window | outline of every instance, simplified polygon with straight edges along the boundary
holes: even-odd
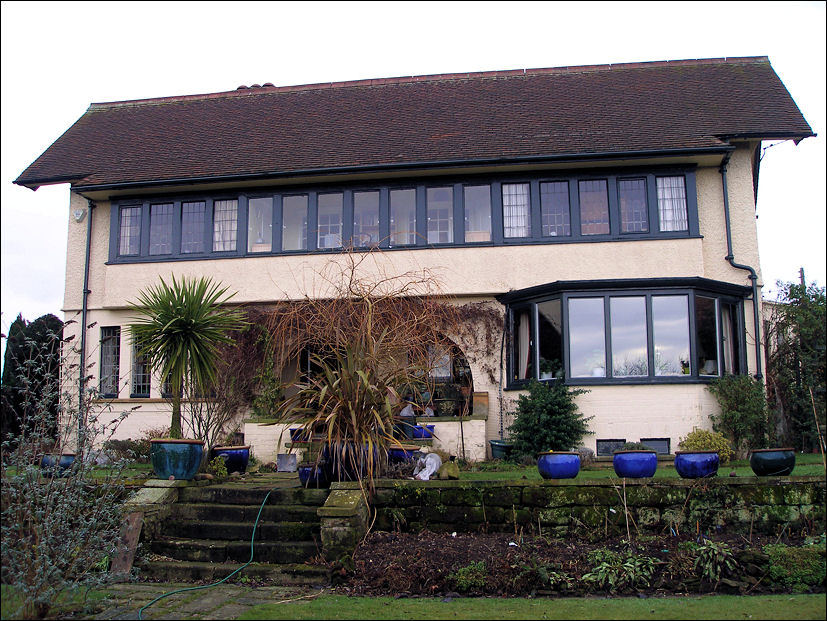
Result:
[[[265,198],[251,198],[248,202],[248,220],[247,251],[250,253],[271,252],[272,248],[272,229],[273,201],[271,197]]]
[[[440,187],[438,188],[428,188],[426,193],[427,209],[427,238],[429,244],[442,244],[454,242],[453,227],[453,187]]]
[[[661,376],[676,375],[685,375],[690,373],[690,352],[688,296],[683,295],[673,296],[659,296],[652,296],[652,322],[653,334],[655,375]]]
[[[467,186],[463,188],[464,202],[465,242],[470,243],[491,241],[491,189],[489,185]]]
[[[133,343],[132,348],[132,366],[131,397],[150,397],[151,373],[148,357],[140,354],[140,347],[137,343]]]
[[[656,181],[660,231],[688,231],[687,204],[685,179],[682,175],[673,177],[658,177]]]
[[[597,450],[596,452],[597,456],[612,456],[615,451],[621,450],[626,441],[625,439],[596,439],[596,446]]]
[[[286,196],[283,200],[283,231],[282,248],[284,251],[307,250],[307,222],[308,200],[307,195],[298,195],[296,196]]]
[[[353,247],[369,247],[379,245],[379,207],[380,197],[378,191],[369,191],[367,192],[354,192],[353,196],[354,202],[354,214]]]
[[[173,203],[165,203],[163,204],[154,204],[150,206],[150,228],[149,255],[157,255],[170,254],[172,251],[172,237]]]
[[[416,191],[412,189],[390,190],[390,246],[414,245],[416,241]]]
[[[580,298],[570,299],[568,304],[569,322],[570,377],[574,378],[593,377],[606,377],[605,315],[603,297],[599,298]]]
[[[537,304],[538,324],[539,372],[539,380],[557,378],[562,371],[563,363],[563,343],[562,308],[560,299],[553,299]]]
[[[611,341],[612,359],[612,377],[648,376],[648,356],[646,316],[646,298],[642,296],[610,298]]]
[[[342,247],[343,193],[331,193],[318,195],[318,239],[317,243],[319,249],[333,248]]]
[[[509,238],[528,237],[531,233],[529,198],[529,183],[520,183],[518,184],[502,184],[503,223],[504,229],[504,237]]]
[[[639,442],[655,450],[659,454],[670,454],[670,438],[641,438]]]
[[[204,252],[206,203],[202,201],[186,202],[182,203],[182,223],[181,254],[199,253]]]
[[[515,310],[512,316],[512,328],[511,333],[513,341],[513,347],[514,355],[512,363],[513,379],[518,381],[534,378],[533,367],[534,350],[533,343],[531,314],[531,307],[525,307]]]
[[[140,249],[141,209],[141,207],[125,207],[120,210],[119,251],[120,256],[133,255],[140,255]]]
[[[649,231],[646,183],[645,179],[618,179],[618,199],[620,208],[621,233],[644,233]]]
[[[213,243],[213,251],[219,252],[236,251],[238,220],[237,216],[238,208],[238,200],[216,200],[214,204]]]
[[[120,327],[101,327],[100,356],[100,379],[99,391],[102,396],[107,397],[117,397],[119,390],[119,369],[120,347]]]
[[[597,235],[610,234],[608,193],[606,180],[590,180],[588,181],[579,181],[580,216],[581,230],[581,235]]]
[[[546,237],[571,236],[570,218],[569,185],[567,181],[549,182],[540,184],[540,192],[542,219],[542,235]]]

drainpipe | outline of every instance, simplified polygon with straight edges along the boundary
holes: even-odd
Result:
[[[93,211],[96,206],[92,199],[87,199],[87,223],[83,288],[81,318],[80,362],[79,373],[79,399],[78,422],[78,450],[81,450],[81,438],[84,431],[84,423],[87,414],[85,410],[86,364],[86,342],[89,286],[90,255]]]
[[[755,338],[755,351],[757,370],[754,378],[762,381],[763,377],[761,369],[762,364],[760,337],[760,325],[757,277],[756,271],[753,267],[735,262],[732,247],[731,229],[727,179],[727,168],[731,155],[729,151],[724,157],[719,170],[722,178],[722,187],[725,217],[727,252],[725,259],[735,268],[748,271],[752,286],[752,296],[754,316]]]

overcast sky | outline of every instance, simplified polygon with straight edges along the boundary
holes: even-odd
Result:
[[[795,146],[789,142],[767,149],[761,164],[758,210],[759,242],[766,297],[774,297],[776,280],[798,280],[798,268],[805,267],[807,280],[825,284],[825,63],[825,2],[603,3],[536,2],[336,3],[2,2],[2,175],[0,185],[2,192],[2,329],[4,333],[20,311],[28,321],[50,312],[62,317],[69,185],[43,187],[34,193],[11,182],[84,113],[90,103],[225,91],[244,85],[271,82],[278,86],[411,75],[699,58],[766,55],[818,136]]]

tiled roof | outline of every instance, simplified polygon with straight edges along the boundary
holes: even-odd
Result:
[[[724,146],[727,137],[804,138],[813,133],[766,57],[754,57],[557,68],[398,78],[288,87],[258,87],[213,94],[94,104],[14,182],[31,187],[68,180],[81,186],[139,185],[143,183],[285,175],[328,170],[376,169],[469,162],[483,162],[707,149]]]

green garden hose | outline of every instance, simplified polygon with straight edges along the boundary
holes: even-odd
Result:
[[[142,621],[142,615],[143,611],[162,599],[175,594],[190,591],[205,589],[213,587],[225,582],[253,562],[254,546],[254,540],[257,526],[259,522],[262,511],[273,489],[267,493],[264,499],[259,510],[254,526],[251,539],[251,548],[250,559],[243,565],[221,580],[211,584],[185,588],[172,591],[161,595],[138,610],[138,619]]]

